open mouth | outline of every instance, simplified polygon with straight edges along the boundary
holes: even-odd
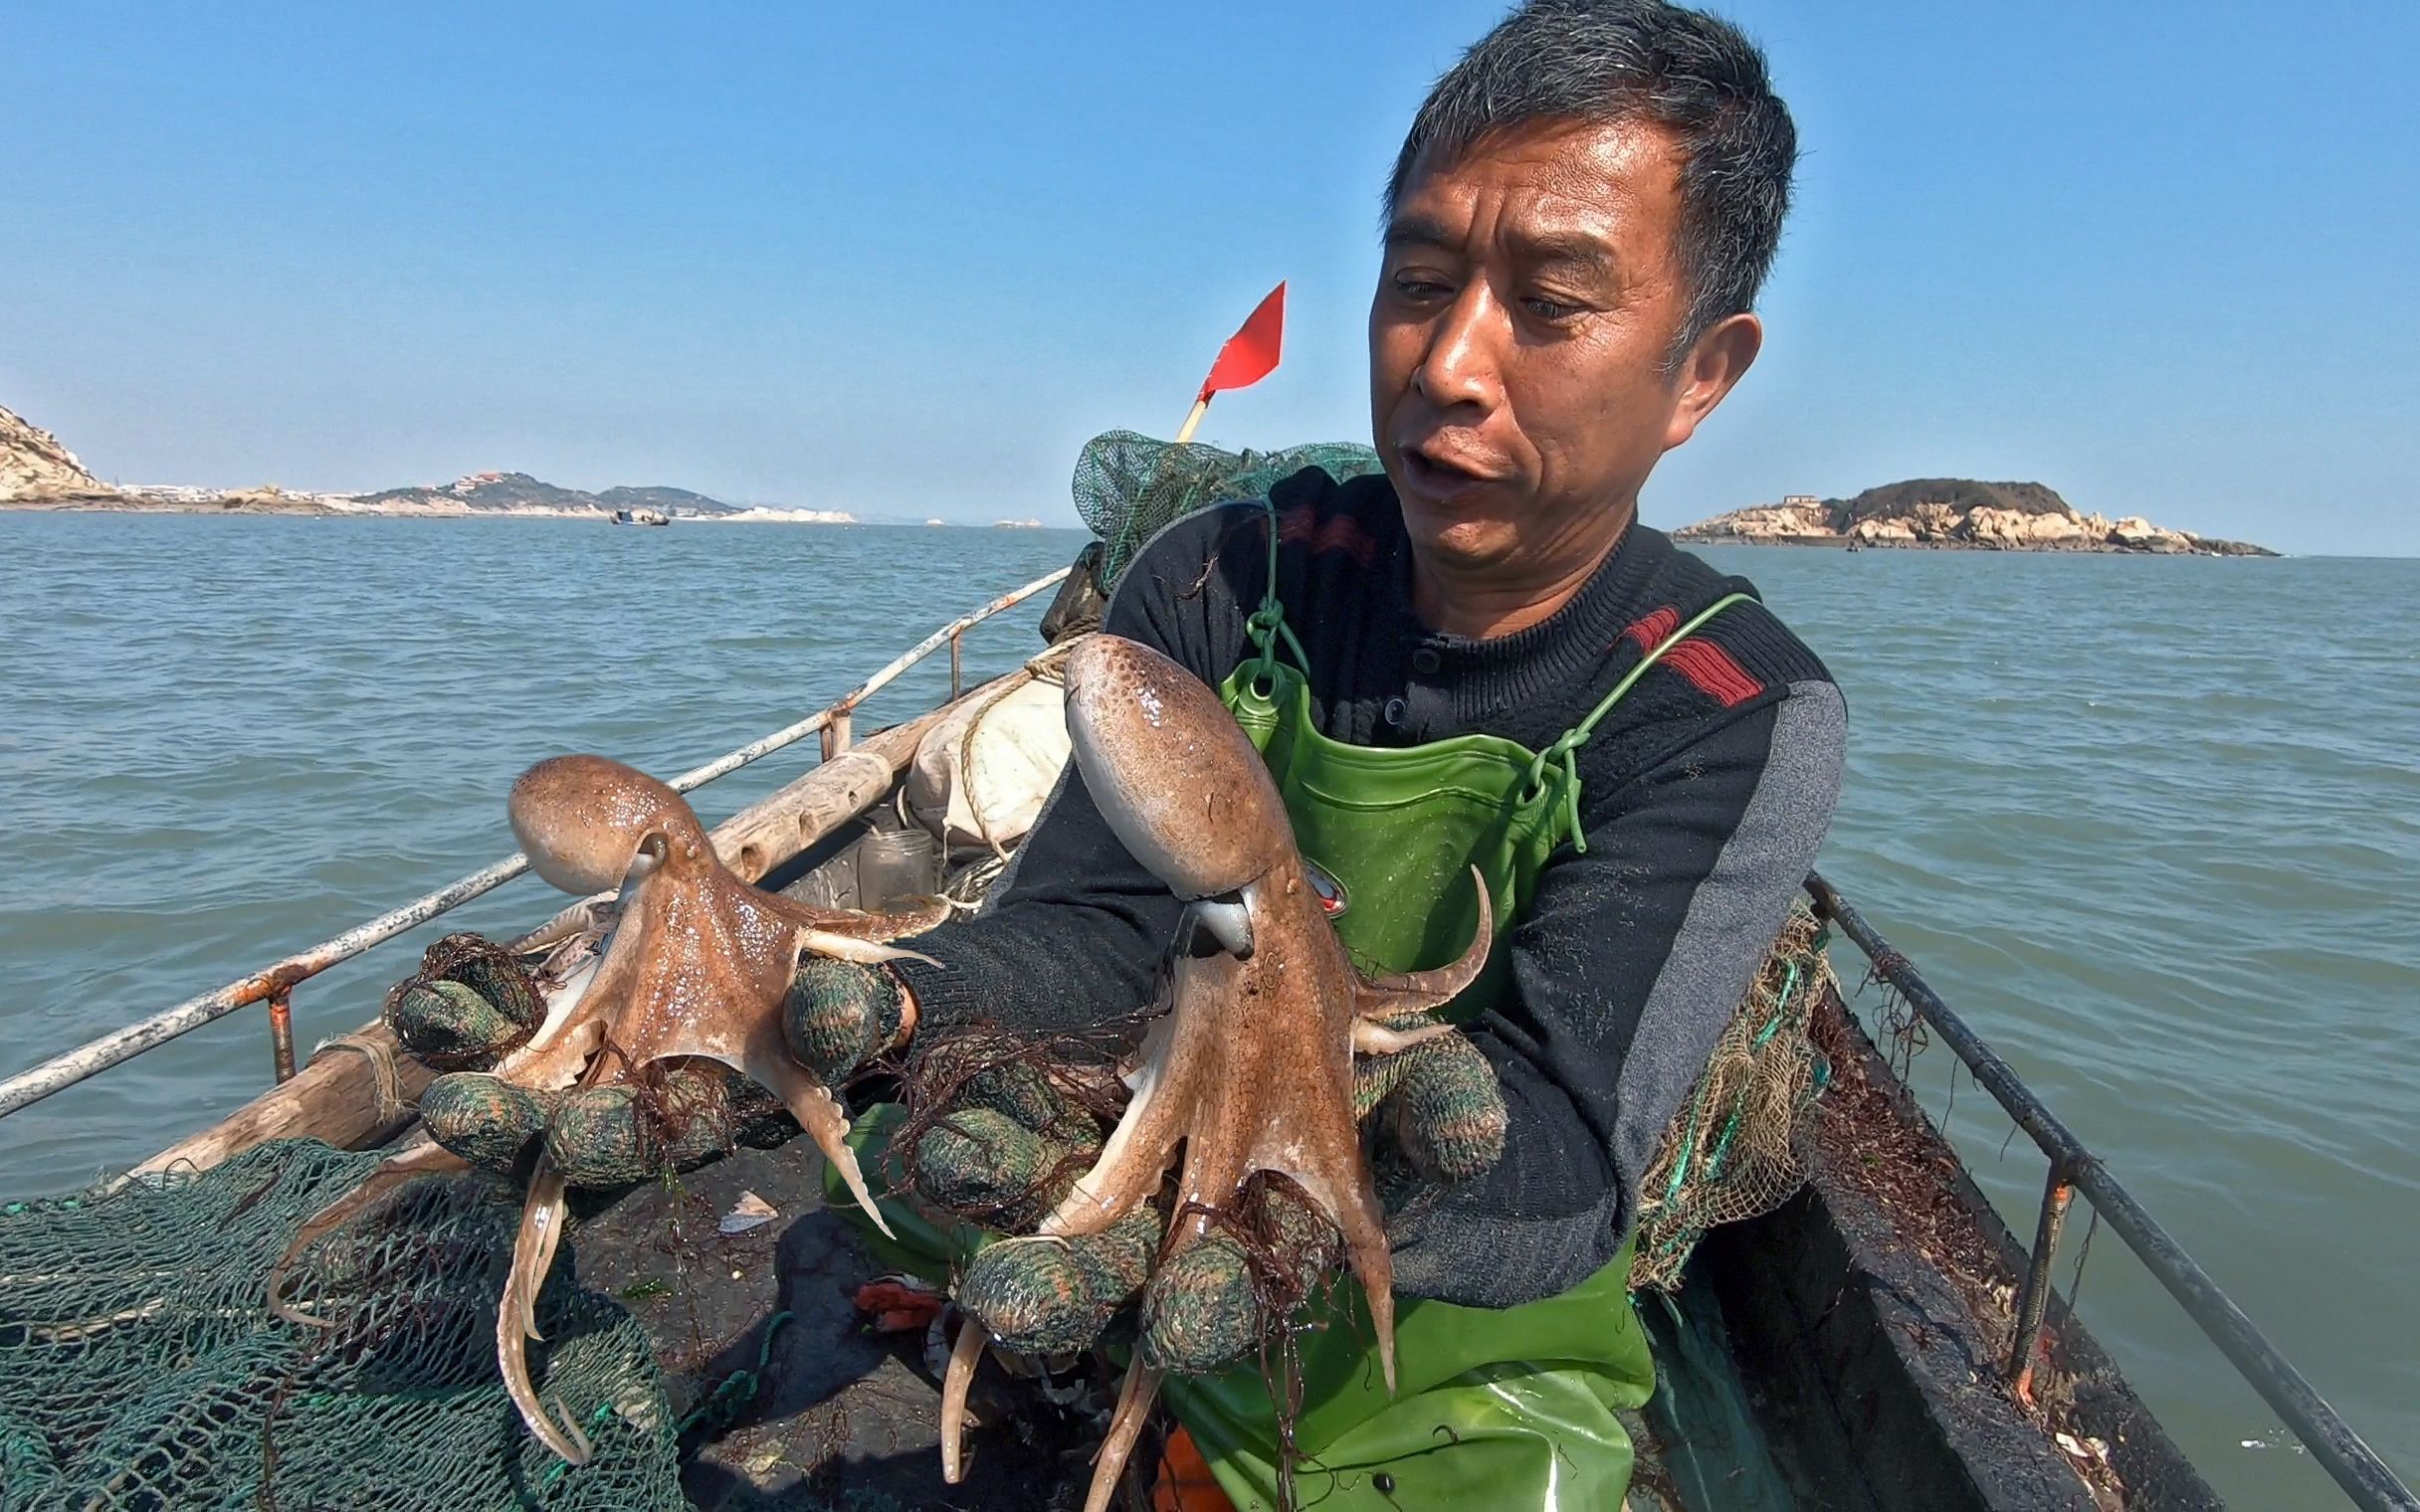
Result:
[[[1440,499],[1449,498],[1496,480],[1492,475],[1459,462],[1432,455],[1426,449],[1406,447],[1400,453],[1407,481],[1419,492]]]

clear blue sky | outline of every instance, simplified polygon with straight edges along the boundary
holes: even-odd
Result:
[[[366,489],[507,468],[580,486],[669,481],[732,498],[911,515],[1069,517],[1065,481],[1078,443],[1115,425],[1170,433],[1221,338],[1280,277],[1293,281],[1286,366],[1214,408],[1206,439],[1253,446],[1367,437],[1363,334],[1380,179],[1425,85],[1499,13],[1495,3],[1168,6],[792,5],[654,11],[597,6],[62,6],[14,8],[4,30],[0,397],[118,479]],[[2420,553],[2420,10],[2402,3],[1821,6],[1761,0],[1725,8],[1767,46],[1806,146],[1797,210],[1767,301],[1767,354],[1721,415],[1652,480],[1645,514],[1666,525],[1748,502],[1934,473],[2046,480],[2078,505],[2305,551]]]

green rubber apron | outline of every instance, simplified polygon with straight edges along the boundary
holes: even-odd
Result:
[[[1568,1292],[1512,1309],[1471,1308],[1425,1299],[1397,1299],[1398,1392],[1390,1398],[1376,1368],[1365,1304],[1354,1286],[1331,1286],[1323,1325],[1298,1334],[1303,1404],[1293,1425],[1297,1501],[1331,1512],[1415,1512],[1426,1508],[1604,1509],[1619,1507],[1632,1469],[1632,1445],[1615,1412],[1642,1406],[1654,1390],[1654,1364],[1627,1295],[1628,1245],[1611,1262]],[[1334,886],[1328,901],[1340,939],[1366,972],[1410,971],[1449,964],[1466,950],[1478,918],[1473,866],[1489,884],[1499,937],[1532,908],[1540,869],[1561,842],[1582,850],[1576,751],[1652,663],[1743,594],[1724,597],[1651,649],[1584,720],[1540,753],[1499,736],[1475,733],[1404,748],[1361,747],[1330,739],[1313,725],[1304,662],[1273,590],[1249,623],[1258,654],[1224,680],[1220,695],[1272,768],[1303,853]],[[1245,1511],[1278,1506],[1279,1420],[1257,1360],[1208,1379],[1169,1378],[1164,1392],[1227,1495]],[[1503,991],[1505,956],[1497,952],[1486,975],[1445,1011],[1459,1023],[1477,1015]]]
[[[1619,1507],[1631,1473],[1632,1445],[1615,1412],[1642,1406],[1654,1391],[1654,1364],[1626,1291],[1632,1252],[1627,1244],[1612,1262],[1564,1294],[1509,1309],[1470,1308],[1427,1299],[1397,1299],[1398,1392],[1390,1398],[1379,1375],[1365,1303],[1353,1285],[1330,1286],[1313,1327],[1297,1334],[1302,1405],[1293,1424],[1296,1500],[1325,1512],[1410,1512],[1475,1508],[1593,1512]],[[1221,697],[1271,766],[1304,853],[1335,887],[1329,903],[1340,939],[1366,972],[1422,970],[1460,958],[1477,921],[1474,865],[1489,885],[1499,937],[1532,907],[1539,871],[1558,843],[1582,849],[1576,751],[1652,663],[1743,594],[1724,597],[1651,649],[1586,718],[1540,753],[1486,733],[1391,749],[1354,746],[1325,737],[1312,722],[1304,656],[1275,597],[1276,531],[1272,520],[1270,593],[1248,624],[1257,652],[1221,684]],[[1208,1378],[1167,1378],[1163,1392],[1230,1499],[1244,1512],[1278,1506],[1280,1423],[1258,1360]],[[904,1243],[871,1246],[913,1271],[932,1271],[931,1251],[965,1250],[968,1235],[945,1235],[899,1204],[884,1202]],[[855,1136],[879,1189],[890,1184],[885,1142],[899,1115],[884,1108],[861,1120]],[[1446,1013],[1467,1022],[1503,991],[1502,952]]]

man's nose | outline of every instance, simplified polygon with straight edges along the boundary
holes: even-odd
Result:
[[[1485,280],[1474,280],[1432,325],[1427,350],[1413,377],[1418,391],[1441,410],[1471,404],[1485,410],[1493,409],[1500,390],[1499,341],[1503,331],[1502,311]]]

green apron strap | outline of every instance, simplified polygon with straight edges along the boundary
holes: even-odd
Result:
[[[1576,767],[1576,751],[1590,739],[1596,726],[1659,660],[1728,607],[1755,599],[1751,593],[1735,592],[1722,597],[1687,621],[1647,651],[1585,718],[1534,757],[1518,798],[1523,805],[1539,798],[1549,764],[1562,766],[1562,827],[1577,852],[1587,849],[1579,817],[1580,785]],[[1257,650],[1248,691],[1265,700],[1275,687],[1281,639],[1298,671],[1308,674],[1309,659],[1287,620],[1278,592],[1280,525],[1274,497],[1262,496],[1268,536],[1268,567],[1263,599],[1246,621],[1247,637]]]
[[[1283,638],[1298,670],[1309,673],[1308,656],[1287,623],[1284,608],[1277,591],[1280,541],[1279,519],[1273,496],[1262,496],[1268,536],[1268,566],[1264,595],[1261,603],[1248,618],[1245,630],[1258,651],[1252,682],[1256,688],[1266,689],[1274,686],[1279,637]]]
[[[1576,768],[1576,751],[1590,739],[1596,726],[1662,657],[1727,608],[1739,603],[1756,601],[1751,593],[1735,592],[1721,598],[1686,622],[1650,649],[1581,722],[1535,756],[1521,795],[1524,802],[1533,800],[1541,788],[1549,764],[1561,763],[1565,827],[1575,850],[1584,853],[1587,848],[1579,817],[1580,784]]]

